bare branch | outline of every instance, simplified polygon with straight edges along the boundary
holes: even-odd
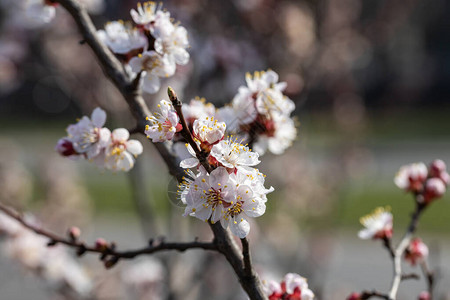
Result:
[[[116,262],[120,259],[131,259],[141,255],[146,255],[161,251],[174,250],[181,252],[190,249],[218,250],[214,242],[200,242],[196,240],[192,242],[166,242],[162,239],[155,245],[152,241],[149,246],[133,250],[119,251],[115,250],[115,244],[106,245],[103,247],[87,245],[83,242],[71,237],[66,238],[53,233],[47,230],[38,227],[27,222],[21,215],[0,202],[0,210],[12,218],[18,221],[26,228],[36,233],[37,234],[48,238],[49,240],[48,246],[53,246],[58,244],[62,244],[77,249],[77,253],[81,255],[87,252],[100,254],[107,267],[110,267],[106,263],[107,261],[110,265],[114,260]]]

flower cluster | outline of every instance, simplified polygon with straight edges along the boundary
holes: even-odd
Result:
[[[181,161],[180,166],[184,168],[194,168],[198,170],[197,174],[189,170],[184,180],[179,186],[179,193],[181,201],[186,205],[185,216],[189,215],[205,221],[209,220],[213,223],[220,222],[224,228],[230,227],[231,231],[240,238],[246,237],[251,229],[247,218],[259,217],[264,213],[266,208],[267,194],[273,191],[272,186],[269,190],[264,187],[265,176],[253,167],[260,162],[257,153],[253,152],[246,146],[231,138],[223,139],[226,126],[224,122],[219,122],[212,117],[206,117],[195,120],[193,134],[203,152],[207,154],[206,160],[214,169],[210,174],[201,166],[194,150],[189,144],[186,145],[189,151],[194,157],[188,158]]]
[[[242,133],[258,153],[263,154],[267,149],[274,154],[282,154],[292,143],[296,136],[296,130],[294,122],[290,116],[295,108],[294,102],[282,93],[286,86],[286,82],[278,82],[278,74],[271,70],[264,72],[255,72],[253,76],[247,73],[246,78],[247,86],[241,86],[232,101],[231,105],[220,109],[218,113],[225,119],[230,132]]]
[[[446,163],[439,159],[432,162],[428,168],[423,162],[406,165],[400,168],[394,180],[395,184],[400,188],[406,191],[417,195],[417,201],[426,204],[430,203],[433,200],[441,197],[445,192],[447,187],[450,183],[450,176],[446,170]]]
[[[56,146],[56,150],[63,156],[75,158],[83,158],[94,161],[100,166],[112,170],[117,170],[128,171],[134,166],[135,158],[142,153],[143,149],[142,144],[136,140],[129,140],[129,134],[128,130],[121,128],[116,129],[111,132],[108,128],[103,127],[106,121],[106,112],[97,107],[91,114],[91,118],[84,116],[75,124],[69,125],[67,129],[68,136],[59,140]]]
[[[150,121],[151,125],[146,125],[145,132],[148,138],[155,142],[162,142],[173,139],[175,133],[180,131],[182,127],[179,122],[179,118],[176,112],[171,103],[165,100],[161,100],[158,106],[160,113],[155,113],[151,116],[147,117],[147,121]]]
[[[306,278],[294,273],[289,273],[284,276],[283,282],[279,283],[276,281],[264,281],[264,290],[269,299],[270,300],[310,300],[314,299],[314,293],[308,288],[308,284]]]
[[[189,46],[186,29],[177,23],[173,23],[170,13],[161,9],[161,5],[154,2],[147,2],[143,4],[138,3],[137,10],[133,9],[130,12],[132,18],[135,25],[130,22],[116,21],[107,23],[104,30],[98,30],[98,36],[124,63],[128,64],[132,72],[137,73],[145,71],[142,82],[143,91],[154,94],[160,89],[160,77],[165,78],[174,75],[176,69],[176,65],[184,65],[188,63],[190,55],[186,50]]]
[[[378,239],[391,238],[393,230],[393,217],[388,208],[379,207],[370,214],[360,218],[360,222],[365,228],[359,231],[358,236],[362,239]]]
[[[93,287],[90,278],[82,267],[69,254],[63,246],[56,245],[52,247],[47,247],[48,239],[34,233],[22,226],[19,222],[5,214],[0,212],[0,236],[5,236],[4,252],[11,258],[16,260],[29,270],[37,273],[41,276],[51,285],[57,288],[68,288],[73,292],[84,297],[89,296]],[[31,216],[27,216],[28,221],[33,220]]]

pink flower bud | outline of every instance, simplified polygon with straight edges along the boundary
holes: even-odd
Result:
[[[426,291],[422,291],[419,295],[419,296],[418,300],[430,300],[431,298],[430,294]]]
[[[444,183],[441,179],[437,178],[430,178],[430,179],[426,181],[424,192],[424,203],[428,203],[435,199],[440,198],[446,191],[446,187]]]
[[[72,142],[66,138],[60,138],[62,139],[58,140],[56,147],[55,145],[55,149],[60,155],[64,156],[68,156],[77,155],[78,153],[74,150]]]
[[[429,168],[430,177],[439,177],[439,174],[446,171],[446,166],[445,162],[439,159],[435,159],[431,164]]]
[[[424,182],[425,182],[428,175],[428,169],[424,163],[415,163],[401,167],[394,179],[395,184],[400,188],[406,190],[406,191],[419,192],[422,190]]]
[[[348,296],[346,300],[361,300],[361,294],[355,292]]]
[[[422,242],[420,238],[416,238],[412,239],[408,247],[405,252],[405,260],[409,262],[413,267],[417,263],[423,261],[423,259],[427,257],[429,252],[428,248],[425,243]]]
[[[97,238],[96,242],[95,243],[95,248],[102,251],[106,250],[108,248],[108,244],[106,240],[102,238]]]
[[[76,240],[80,237],[81,233],[81,230],[77,227],[71,227],[69,230],[69,235],[72,240]]]

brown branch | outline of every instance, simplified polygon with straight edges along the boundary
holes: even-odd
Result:
[[[171,87],[168,87],[168,95],[176,111],[181,123],[182,127],[181,133],[184,138],[189,144],[195,152],[197,157],[202,165],[209,174],[212,170],[212,166],[208,163],[207,158],[207,153],[200,150],[197,144],[194,140],[183,114],[182,109],[182,103],[175,92]]]
[[[246,238],[242,238],[244,239],[241,239],[242,247],[242,251],[244,264],[244,268],[245,272],[249,275],[251,275],[252,269],[251,257],[250,253],[248,240]]]
[[[192,242],[166,242],[161,238],[158,244],[154,245],[153,241],[149,242],[149,246],[133,250],[119,251],[115,250],[115,244],[113,243],[99,247],[98,245],[94,246],[90,246],[81,241],[77,238],[71,237],[66,238],[31,224],[24,219],[21,214],[16,212],[0,202],[0,210],[10,217],[16,220],[26,228],[36,233],[37,234],[49,238],[48,246],[53,246],[58,244],[62,244],[77,249],[77,253],[81,255],[87,252],[100,254],[102,259],[108,267],[112,266],[106,263],[116,262],[120,259],[131,259],[141,255],[146,255],[161,251],[172,250],[180,251],[180,252],[190,249],[218,250],[215,242],[200,242],[196,240]]]

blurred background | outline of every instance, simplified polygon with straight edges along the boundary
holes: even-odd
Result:
[[[437,157],[450,164],[450,2],[442,0],[427,1],[409,0],[393,1],[371,0],[235,0],[231,1],[171,0],[162,3],[189,32],[191,61],[162,84],[161,95],[144,95],[150,106],[165,97],[164,92],[170,84],[185,101],[199,95],[219,107],[231,101],[239,86],[245,84],[245,73],[272,68],[288,86],[285,93],[295,101],[299,140],[282,156],[267,154],[259,168],[276,191],[270,195],[266,214],[253,223],[250,238],[254,253],[254,261],[263,278],[280,278],[287,272],[295,272],[309,278],[309,284],[320,300],[344,299],[350,292],[375,288],[385,291],[391,279],[391,261],[380,243],[358,240],[359,218],[379,206],[391,205],[394,216],[394,241],[400,240],[413,209],[413,200],[393,184],[394,173],[404,164],[421,161],[428,163]],[[144,153],[130,174],[114,174],[100,170],[92,164],[71,161],[57,155],[54,146],[69,124],[99,105],[108,112],[107,127],[132,127],[134,123],[120,94],[105,77],[87,45],[82,44],[76,26],[60,6],[52,23],[42,26],[29,26],[11,0],[0,0],[0,200],[23,210],[32,211],[48,226],[59,232],[72,225],[80,226],[87,241],[99,236],[115,240],[121,248],[134,248],[142,245],[148,237],[165,235],[168,239],[192,240],[196,236],[206,240],[211,234],[203,223],[180,217],[184,210],[174,195],[176,188],[174,180],[164,173],[165,167],[150,143],[138,136],[144,145]],[[123,262],[114,270],[105,272],[95,257],[82,258],[96,284],[96,299],[245,299],[244,294],[229,294],[239,289],[230,269],[219,255],[195,251],[187,253],[158,255],[158,275],[151,280],[152,292],[130,292],[126,284],[118,285],[131,263]],[[430,246],[430,264],[437,272],[437,299],[450,299],[450,293],[445,284],[450,281],[449,198],[445,197],[433,203],[423,217],[417,234]],[[0,299],[67,299],[36,278],[3,256],[0,260]],[[136,7],[136,1],[84,0],[98,29],[110,20],[130,20],[129,10]],[[407,281],[401,286],[399,299],[413,299],[426,287],[424,282]]]

